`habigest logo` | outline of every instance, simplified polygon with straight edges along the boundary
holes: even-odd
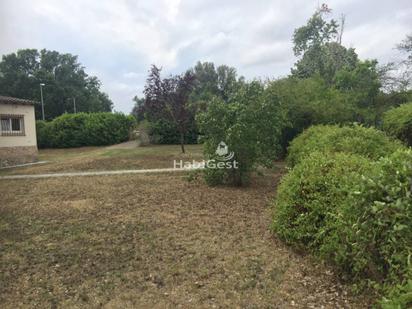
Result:
[[[208,160],[204,160],[200,162],[192,160],[192,162],[186,161],[185,163],[181,160],[178,161],[174,160],[174,168],[196,169],[204,168],[223,169],[225,168],[232,169],[232,168],[237,169],[238,167],[238,163],[236,160],[232,160],[235,156],[234,152],[230,152],[227,144],[222,140],[217,146],[215,153],[217,156],[216,158]]]

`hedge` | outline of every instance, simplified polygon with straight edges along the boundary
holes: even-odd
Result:
[[[361,156],[342,152],[313,152],[293,168],[282,180],[277,193],[274,210],[273,229],[286,242],[300,248],[305,248],[335,266],[354,281],[377,288],[379,292],[385,295],[381,302],[384,308],[407,308],[412,305],[412,269],[411,265],[412,245],[412,150],[399,149],[389,156],[373,161]]]
[[[383,130],[389,134],[401,140],[410,146],[412,146],[412,103],[408,103],[400,106],[396,108],[391,109],[384,114],[383,121]]]
[[[37,121],[36,124],[38,147],[43,148],[62,148],[88,146],[92,146],[109,145],[123,142],[129,139],[129,132],[135,121],[133,117],[118,113],[88,113],[64,114],[56,118],[49,122]]]
[[[310,153],[315,151],[328,152],[343,152],[360,155],[373,160],[377,160],[382,157],[390,154],[395,151],[405,147],[398,141],[388,136],[383,132],[373,128],[368,128],[357,125],[340,127],[335,125],[317,125],[309,128],[292,141],[288,149],[287,163],[291,167],[297,164],[303,159],[307,157]]]
[[[326,226],[330,215],[333,216],[344,201],[353,186],[353,182],[358,180],[364,172],[371,168],[369,160],[360,156],[343,153],[335,153],[327,154],[320,152],[315,152],[293,168],[282,180],[278,188],[276,202],[276,210],[274,214],[274,228],[277,234],[288,243],[298,247],[310,248],[314,250],[320,247],[325,236],[330,232]]]

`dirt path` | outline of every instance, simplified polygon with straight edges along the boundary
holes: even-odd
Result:
[[[114,145],[112,145],[105,148],[109,149],[132,149],[136,148],[140,146],[140,142],[137,140],[131,140],[126,142]]]
[[[188,182],[182,174],[150,174],[146,175],[119,175],[108,177],[55,178],[31,180],[0,180],[0,195],[2,199],[0,206],[0,302],[2,308],[39,307],[171,308],[218,308],[225,307],[270,308],[368,308],[365,298],[351,296],[348,287],[341,284],[336,276],[327,268],[314,261],[308,256],[299,255],[279,241],[270,231],[270,209],[279,175],[268,175],[257,178],[250,188],[208,187],[200,180]]]
[[[32,174],[14,175],[0,176],[0,180],[25,179],[53,178],[68,177],[94,176],[108,176],[113,175],[136,174],[140,174],[163,173],[192,171],[202,169],[202,167],[187,167],[185,168],[170,168],[148,169],[121,170],[107,171],[102,171],[80,172],[54,173],[42,174]]]

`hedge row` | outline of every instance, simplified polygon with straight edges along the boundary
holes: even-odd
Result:
[[[118,113],[108,113],[87,113],[65,114],[58,117],[49,122],[41,121],[36,121],[37,139],[39,148],[62,148],[88,146],[92,146],[109,145],[123,142],[128,139],[130,130],[135,122],[134,117]]]
[[[412,150],[394,144],[393,152],[377,160],[369,160],[381,156],[381,150],[371,147],[369,153],[352,151],[320,151],[317,146],[312,153],[302,140],[299,144],[305,147],[306,158],[302,157],[290,172],[283,178],[278,190],[275,206],[273,227],[275,232],[288,243],[298,247],[307,249],[327,261],[333,264],[344,274],[356,282],[362,284],[370,283],[386,296],[382,301],[383,308],[406,308],[412,305],[412,270],[411,266],[412,244]],[[350,138],[343,133],[334,140],[337,145],[350,143]],[[368,128],[369,135],[365,135],[365,148],[369,147],[368,140],[374,140],[377,133]],[[320,135],[322,128],[327,136],[330,132],[330,127],[318,127],[316,133]],[[353,135],[354,149],[358,137]],[[333,129],[344,132],[349,128]],[[313,142],[308,138],[308,144]]]
[[[391,153],[396,150],[404,147],[401,142],[388,136],[383,132],[372,128],[368,128],[357,125],[341,127],[334,125],[317,125],[309,128],[292,141],[288,149],[287,164],[292,167],[308,156],[312,151],[331,152],[343,152],[360,155],[371,159],[376,160]]]
[[[390,110],[384,114],[383,123],[383,129],[389,134],[401,140],[410,146],[412,146],[412,103],[407,103],[409,104],[404,104],[396,108]]]

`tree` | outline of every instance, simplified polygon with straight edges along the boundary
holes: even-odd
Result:
[[[265,84],[258,81],[243,84],[231,98],[225,103],[222,98],[214,97],[210,103],[207,110],[197,115],[199,126],[205,140],[204,147],[207,159],[220,160],[216,155],[216,149],[220,142],[225,142],[234,156],[229,159],[232,164],[223,168],[206,167],[205,178],[209,185],[225,184],[240,186],[248,184],[251,173],[258,163],[269,167],[280,152],[280,141],[281,131],[285,121],[285,114],[277,96],[273,95],[270,89],[265,89]]]
[[[309,78],[318,75],[324,79],[328,85],[332,85],[335,81],[335,75],[340,69],[345,68],[350,70],[355,68],[359,60],[354,48],[346,48],[338,43],[336,42],[328,42],[326,44],[308,49],[303,55],[301,59],[295,64],[295,68],[292,69],[292,75],[301,78]]]
[[[303,54],[309,50],[315,48],[315,49],[336,38],[338,34],[338,25],[336,21],[332,19],[328,22],[323,19],[323,14],[330,12],[323,9],[318,9],[312,16],[308,21],[306,25],[299,28],[294,31],[293,40],[294,45],[293,49],[295,56],[299,56]]]
[[[85,72],[84,68],[78,61],[77,56],[69,54],[62,54],[56,51],[29,49],[24,49],[8,55],[4,55],[0,64],[0,94],[40,101],[40,92],[39,83],[45,83],[44,92],[45,113],[46,119],[52,119],[66,112],[73,112],[73,103],[71,98],[76,98],[76,111],[85,112],[111,111],[113,104],[107,95],[100,90],[101,83],[95,76],[88,76]],[[41,117],[40,106],[36,106],[36,111],[37,119]]]
[[[136,95],[133,99],[134,103],[133,109],[132,109],[131,113],[136,119],[139,122],[143,120],[144,120],[145,115],[144,114],[144,104],[145,100],[144,98],[140,98],[137,96]]]
[[[199,61],[192,70],[193,73],[196,77],[196,84],[193,91],[192,96],[193,101],[197,102],[204,105],[214,97],[218,97],[222,99],[226,102],[229,100],[230,96],[234,94],[243,82],[243,77],[238,78],[237,73],[235,68],[225,65],[221,65],[217,67],[211,62],[201,62]]]
[[[361,61],[356,65],[355,69],[351,69],[345,68],[337,72],[336,77],[336,88],[347,94],[348,97],[353,101],[357,108],[357,121],[377,125],[377,122],[384,110],[376,103],[380,102],[377,99],[381,85],[376,60],[368,60],[364,61]]]
[[[341,26],[333,19],[327,21],[324,16],[332,11],[326,5],[322,5],[322,7],[315,12],[305,25],[296,29],[293,36],[294,50],[295,56],[301,56],[292,71],[292,75],[301,78],[308,78],[318,75],[324,79],[331,86],[334,82],[336,72],[343,68],[354,69],[359,60],[354,48],[346,48],[340,44],[343,33],[344,21],[344,17],[342,17]]]
[[[144,90],[145,98],[144,109],[150,119],[165,119],[175,124],[180,134],[180,143],[182,152],[185,153],[184,142],[184,135],[188,132],[190,125],[193,121],[195,113],[194,107],[189,100],[191,94],[195,83],[195,75],[190,71],[185,72],[184,74],[173,76],[166,78],[161,78],[160,74],[161,70],[154,65],[152,65]]]

